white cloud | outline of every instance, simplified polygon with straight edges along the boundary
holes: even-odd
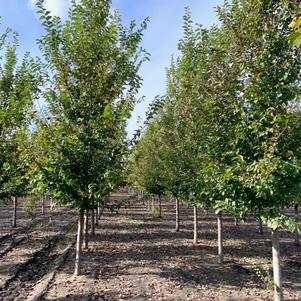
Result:
[[[45,8],[50,11],[53,15],[58,16],[63,18],[66,17],[67,12],[70,5],[70,0],[45,0]],[[35,6],[36,0],[28,0],[29,2],[28,1],[30,8],[31,8],[35,10]]]

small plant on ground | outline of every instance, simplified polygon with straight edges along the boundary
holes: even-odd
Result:
[[[133,225],[138,225],[145,224],[145,222],[143,220],[129,219],[127,221],[128,224]]]
[[[34,219],[34,218],[36,215],[36,205],[38,200],[36,196],[32,195],[29,195],[25,200],[23,210],[25,217],[28,218]]]
[[[152,216],[155,218],[161,218],[161,216],[160,209],[157,207],[155,207],[152,211]]]
[[[270,268],[268,264],[264,264],[263,266],[258,266],[258,265],[254,260],[250,260],[249,262],[251,266],[251,270],[255,273],[260,280],[265,286],[268,291],[272,294],[273,293],[274,285],[273,278],[270,272]]]

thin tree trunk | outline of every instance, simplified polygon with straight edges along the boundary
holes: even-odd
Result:
[[[95,213],[94,209],[92,209],[91,212],[91,235],[95,235],[95,216],[94,212]]]
[[[273,266],[274,286],[274,301],[283,301],[282,279],[281,275],[280,256],[279,238],[278,231],[276,230],[272,230],[271,234],[272,244],[272,248]]]
[[[152,212],[154,212],[155,208],[155,201],[153,196],[152,198]]]
[[[98,204],[96,209],[94,209],[95,213],[95,225],[98,226],[98,221],[99,209]]]
[[[83,233],[84,215],[84,211],[82,210],[80,210],[78,222],[77,240],[76,243],[76,254],[74,275],[78,277],[81,273],[81,259],[82,247]]]
[[[198,207],[194,206],[194,232],[193,243],[196,244],[197,244],[198,232],[198,219],[197,208]]]
[[[53,200],[53,196],[50,196],[50,206],[51,212],[53,209],[53,205],[54,207]]]
[[[98,221],[100,218],[100,204],[98,201],[96,211],[96,217],[97,223],[98,225]]]
[[[222,264],[224,260],[223,249],[223,245],[222,228],[222,213],[219,213],[217,217],[218,233],[218,260],[219,264]]]
[[[158,199],[159,207],[159,218],[163,217],[162,216],[162,208],[161,201],[161,197],[160,195]]]
[[[101,206],[99,213],[99,219],[100,219],[105,209],[105,204],[104,202]]]
[[[263,234],[263,229],[262,220],[263,219],[259,218],[259,233],[262,234]]]
[[[175,199],[176,203],[176,224],[175,231],[178,232],[179,232],[180,227],[179,222],[179,199],[177,198]]]
[[[298,232],[296,232],[295,235],[295,244],[296,246],[300,246],[300,236]],[[297,224],[299,220],[298,215],[298,205],[295,205],[295,220]]]
[[[89,212],[87,209],[84,216],[84,248],[87,249],[88,247],[88,233],[89,217]]]
[[[235,224],[235,227],[239,226],[238,225],[238,220],[235,216],[235,222],[234,220]]]
[[[13,197],[13,213],[12,226],[15,227],[16,227],[17,215],[17,197]]]
[[[44,195],[42,193],[41,198],[41,204],[42,202],[41,210],[41,214],[44,215],[45,213],[45,207],[44,209],[45,205]]]

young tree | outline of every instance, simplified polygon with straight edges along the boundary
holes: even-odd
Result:
[[[28,179],[26,175],[28,167],[24,158],[28,144],[28,134],[33,112],[33,101],[37,98],[39,90],[40,78],[39,71],[40,65],[38,61],[31,58],[28,53],[24,56],[22,62],[18,62],[17,53],[17,47],[18,43],[17,34],[9,30],[0,37],[0,53],[4,54],[0,59],[0,158],[0,199],[13,199],[13,226],[16,227],[17,198],[26,194]]]
[[[76,252],[75,275],[80,275],[83,217],[85,210],[91,210],[95,208],[98,200],[102,198],[105,192],[115,187],[116,183],[116,169],[120,169],[123,164],[126,148],[125,132],[126,120],[129,116],[135,102],[135,94],[140,86],[141,80],[137,72],[144,58],[144,51],[139,47],[146,24],[146,20],[137,30],[135,22],[131,22],[129,26],[121,26],[119,14],[111,10],[111,0],[89,0],[73,1],[65,23],[45,9],[42,0],[36,2],[45,33],[39,42],[49,68],[52,79],[45,94],[49,107],[51,121],[46,127],[46,134],[48,138],[48,154],[43,171],[43,179],[58,200],[63,203],[70,203],[79,210],[79,220]]]
[[[295,227],[293,222],[281,213],[282,208],[289,207],[295,202],[300,176],[300,153],[295,140],[290,142],[284,134],[286,132],[296,131],[296,124],[290,123],[290,107],[291,103],[298,100],[298,80],[300,72],[300,57],[295,49],[289,46],[287,41],[289,18],[289,12],[295,9],[296,3],[284,1],[250,2],[236,1],[227,6],[219,13],[227,36],[233,38],[228,42],[231,49],[233,63],[242,67],[241,79],[242,87],[237,91],[243,104],[243,117],[236,128],[235,151],[231,155],[233,164],[229,166],[231,173],[237,176],[232,177],[233,190],[236,201],[230,196],[226,202],[228,209],[233,208],[242,216],[249,211],[255,212],[258,217],[264,219],[272,229],[273,261],[275,288],[275,300],[283,300],[281,280],[278,230],[288,225],[292,231]],[[235,163],[235,157],[240,159],[240,163]]]

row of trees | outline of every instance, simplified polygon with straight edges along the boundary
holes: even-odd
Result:
[[[241,220],[251,213],[270,227],[272,235],[274,279],[275,285],[275,301],[283,300],[280,265],[278,230],[286,227],[293,231],[298,231],[298,224],[283,213],[282,209],[300,205],[301,153],[300,143],[301,133],[300,94],[300,68],[301,64],[300,49],[290,46],[287,39],[291,33],[290,24],[294,13],[298,8],[298,2],[281,0],[258,1],[254,0],[249,1],[235,0],[217,9],[220,25],[207,29],[193,22],[188,8],[184,17],[184,36],[178,43],[179,56],[172,61],[167,73],[167,89],[165,97],[155,99],[156,114],[152,114],[140,139],[134,147],[128,166],[129,181],[135,186],[151,194],[170,194],[173,198],[185,200],[195,206],[195,221],[197,216],[197,207],[214,208],[218,215],[219,235],[219,261],[223,260],[221,232],[222,212],[226,212]]]
[[[62,204],[70,204],[79,211],[79,219],[77,240],[75,274],[80,275],[84,211],[94,210],[110,191],[123,184],[123,168],[128,150],[125,127],[135,103],[135,95],[141,84],[141,79],[138,74],[139,67],[147,57],[145,51],[139,46],[148,20],[137,26],[134,21],[127,26],[123,26],[118,12],[111,10],[111,0],[90,0],[72,1],[67,20],[63,21],[45,9],[43,0],[38,0],[37,9],[45,33],[38,41],[43,57],[33,60],[27,53],[20,64],[17,58],[17,35],[8,29],[0,38],[0,199],[9,199],[34,193],[50,193]],[[43,104],[43,110],[38,112],[35,108],[37,101]]]

